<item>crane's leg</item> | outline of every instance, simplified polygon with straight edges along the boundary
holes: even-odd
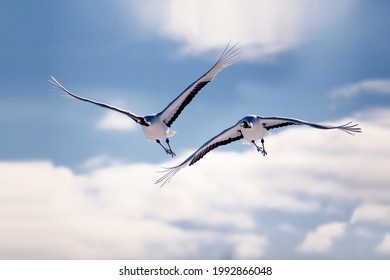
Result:
[[[166,137],[166,142],[168,146],[168,152],[166,152],[172,156],[172,157],[176,156],[176,155],[171,148],[169,139],[167,138]]]
[[[267,151],[266,153],[264,145],[264,140],[262,137],[261,141],[262,147],[262,152],[263,156],[267,155]]]
[[[156,141],[164,150],[168,155],[169,153],[169,152],[167,148],[165,147],[164,146],[160,141],[160,140],[157,139]]]
[[[260,147],[256,144],[255,140],[250,141],[254,144],[255,148],[256,146],[257,151],[262,153],[264,157],[266,154],[267,156],[267,152],[265,151],[264,144],[264,139],[261,139],[262,147]]]

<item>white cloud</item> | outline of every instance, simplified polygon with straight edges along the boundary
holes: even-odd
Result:
[[[267,240],[263,236],[259,236],[254,234],[248,234],[244,235],[240,235],[232,236],[228,237],[229,242],[231,242],[234,246],[233,256],[240,259],[259,259],[264,255],[267,244]]]
[[[83,163],[80,165],[81,169],[86,170],[92,170],[104,167],[111,166],[117,166],[123,164],[125,164],[124,163],[118,160],[112,158],[107,155],[98,155],[87,160]]]
[[[263,157],[249,145],[243,153],[225,151],[221,149],[213,151],[196,164],[180,171],[169,184],[162,189],[152,183],[160,174],[154,173],[160,167],[153,164],[127,164],[116,161],[107,156],[98,156],[86,162],[87,173],[77,174],[68,168],[54,165],[48,161],[28,162],[0,162],[0,258],[219,258],[229,250],[234,258],[258,258],[267,257],[268,247],[276,246],[262,229],[288,236],[297,228],[288,226],[292,222],[284,220],[265,225],[264,216],[268,210],[301,217],[329,215],[329,202],[324,204],[322,199],[329,199],[336,209],[342,209],[362,201],[370,201],[371,205],[386,205],[390,202],[388,162],[390,155],[390,135],[388,127],[382,124],[388,121],[381,117],[370,123],[371,118],[359,119],[364,132],[360,135],[353,136],[337,131],[325,131],[295,127],[287,128],[266,138],[267,157]],[[342,222],[320,226],[308,234],[300,247],[301,252],[328,252],[337,238],[346,234],[346,225]],[[352,225],[367,219],[368,203],[363,203],[351,217]],[[370,219],[371,226],[381,225],[387,219],[380,215],[380,211],[372,211],[379,219]],[[375,116],[385,116],[388,110],[378,111]],[[298,236],[302,231],[295,230],[294,237]],[[345,119],[333,123],[345,123]],[[310,228],[317,226],[309,224]]]
[[[184,188],[177,190],[161,189],[151,183],[150,178],[154,168],[150,165],[127,165],[102,168],[85,175],[77,175],[67,168],[54,166],[48,162],[23,162],[21,163],[0,163],[1,181],[0,229],[2,236],[0,243],[0,258],[168,258],[182,258],[199,255],[202,257],[217,258],[225,252],[225,248],[232,249],[234,258],[250,258],[260,255],[265,241],[260,237],[251,239],[250,244],[257,246],[257,252],[249,251],[245,246],[248,235],[246,231],[255,225],[247,212],[227,206],[223,209],[193,190],[189,192]],[[235,229],[230,235],[220,231],[218,227],[231,227]],[[181,222],[192,223],[190,228],[178,226]],[[218,245],[215,251],[205,250],[211,244]]]
[[[378,245],[375,250],[377,253],[384,254],[390,254],[390,234],[386,234],[383,239],[381,243],[379,244]]]
[[[319,226],[316,230],[308,232],[305,238],[301,244],[297,248],[298,252],[305,253],[317,253],[321,254],[329,252],[336,239],[341,237],[345,234],[346,228],[346,224],[339,222],[334,222]]]
[[[365,80],[352,84],[338,88],[334,90],[329,95],[334,98],[338,98],[342,97],[349,98],[354,97],[358,95],[365,94],[390,95],[390,79],[368,79],[370,80]]]
[[[287,0],[221,0],[199,1],[189,0],[185,1],[174,0],[170,1],[162,1],[158,4],[158,8],[154,6],[155,1],[134,1],[129,8],[142,26],[150,32],[156,32],[170,39],[176,40],[185,44],[187,51],[200,51],[225,45],[230,40],[237,41],[246,46],[245,55],[262,57],[272,55],[295,47],[303,42],[321,34],[326,30],[335,26],[346,17],[353,7],[354,1]]]
[[[377,224],[390,225],[390,204],[372,203],[364,203],[357,207],[354,211],[351,218],[350,222],[351,224],[366,223],[373,223]]]
[[[107,111],[101,120],[98,121],[97,126],[98,129],[116,131],[134,131],[137,129],[138,125],[131,119],[123,115],[113,111]]]
[[[355,118],[358,119],[363,120],[369,123],[375,124],[379,126],[390,128],[390,109],[386,108],[372,108],[367,110],[355,113]]]

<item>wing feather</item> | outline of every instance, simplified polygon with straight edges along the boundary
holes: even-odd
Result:
[[[79,96],[73,93],[68,90],[62,85],[53,77],[51,75],[51,80],[49,80],[49,82],[62,92],[63,92],[72,97],[86,102],[94,104],[101,107],[116,111],[117,112],[121,113],[131,118],[138,123],[142,123],[142,117],[136,115],[128,111],[103,103],[99,102]]]
[[[206,143],[193,154],[190,161],[189,166],[193,165],[194,164],[202,158],[208,153],[212,150],[220,146],[229,144],[244,138],[241,132],[236,126],[233,127],[228,129],[224,131]]]
[[[211,81],[212,81],[217,74],[222,70],[230,65],[234,62],[234,58],[239,54],[239,49],[236,44],[232,46],[228,44],[220,57],[214,66],[206,73],[196,81],[189,86],[159,114],[167,126],[170,127],[184,109],[193,99],[201,89]]]
[[[333,126],[324,124],[319,124],[305,121],[297,119],[280,117],[260,117],[263,121],[263,123],[264,127],[268,130],[276,128],[278,128],[290,125],[306,125],[319,129],[338,129],[350,134],[359,133],[361,132],[361,128],[356,124],[351,123],[353,122],[349,122],[345,124],[337,126]]]
[[[233,126],[221,132],[221,133],[214,137],[204,144],[196,151],[184,161],[180,164],[176,166],[170,168],[166,168],[166,170],[162,171],[164,175],[156,181],[156,185],[161,183],[161,187],[168,183],[177,172],[181,169],[187,166],[190,166],[194,164],[202,158],[208,153],[212,150],[220,146],[228,144],[243,138],[240,128],[239,123]]]

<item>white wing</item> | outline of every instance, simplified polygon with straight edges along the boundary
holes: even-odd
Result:
[[[72,97],[83,101],[91,103],[104,108],[110,109],[123,114],[131,118],[138,123],[142,124],[143,120],[143,118],[132,113],[128,111],[123,110],[107,104],[98,102],[93,100],[82,97],[77,95],[73,93],[68,90],[62,85],[53,77],[50,78],[52,79],[48,81],[51,83],[58,89]]]
[[[225,130],[216,136],[214,137],[204,144],[188,158],[180,164],[174,167],[168,168],[162,172],[166,174],[160,178],[156,182],[156,184],[162,183],[161,187],[170,181],[175,174],[181,169],[187,166],[190,166],[194,164],[198,161],[209,152],[214,149],[220,146],[229,144],[230,143],[239,140],[243,138],[240,128],[240,122],[235,125]]]
[[[228,43],[225,49],[221,56],[213,67],[206,73],[196,81],[188,87],[159,114],[166,125],[170,127],[184,109],[192,100],[201,89],[208,83],[223,69],[227,67],[233,63],[235,58],[239,53],[239,49],[236,44],[230,47]]]
[[[258,118],[262,119],[262,122],[264,126],[267,130],[278,128],[290,125],[306,125],[319,129],[338,129],[350,134],[359,133],[361,132],[361,128],[357,127],[359,125],[357,124],[352,124],[352,122],[349,122],[345,124],[337,126],[332,126],[328,125],[320,124],[304,121],[298,119],[279,117],[262,117],[258,116]]]

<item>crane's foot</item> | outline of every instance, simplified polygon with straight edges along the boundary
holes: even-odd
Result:
[[[177,155],[173,152],[173,151],[170,145],[169,139],[167,138],[166,137],[166,142],[168,146],[168,149],[166,150],[167,154],[171,155],[173,157]]]
[[[264,145],[264,141],[265,140],[261,139],[262,147],[260,147],[256,144],[255,140],[250,141],[253,143],[259,153],[260,152],[263,156],[267,155],[267,152],[265,150]]]
[[[167,148],[160,142],[161,141],[157,139],[156,141],[164,150],[167,154],[172,156],[173,157],[177,155],[172,151],[172,150],[170,146],[169,141],[170,140],[166,139],[166,143],[168,144],[168,148]]]
[[[172,156],[173,157],[177,155],[169,148],[170,149],[165,149],[165,151],[167,154]]]

